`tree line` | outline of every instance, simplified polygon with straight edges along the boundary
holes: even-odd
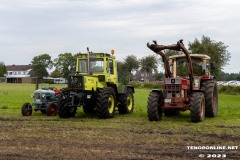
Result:
[[[217,80],[223,80],[223,76],[227,79],[230,79],[226,77],[233,77],[232,74],[225,74],[222,70],[223,67],[228,64],[229,61],[231,57],[230,54],[227,49],[229,47],[220,41],[220,42],[215,41],[206,36],[202,36],[201,40],[196,39],[192,42],[188,43],[189,52],[191,53],[198,54],[205,54],[211,57],[211,61],[215,62],[216,66],[214,70],[211,70],[211,74],[215,76]],[[125,58],[120,64],[122,66],[120,70],[122,71],[124,67],[127,74],[128,72],[128,76],[132,77],[133,75],[133,71],[139,71],[154,74],[156,80],[161,80],[165,74],[161,72],[158,72],[157,68],[159,64],[161,64],[163,69],[163,63],[161,58],[155,55],[144,57],[143,58],[138,60],[135,55],[130,55]],[[179,54],[179,52],[167,50],[165,52],[167,57],[177,54]],[[237,76],[233,78],[236,79]]]
[[[236,74],[230,74],[222,72],[221,68],[228,64],[231,56],[227,49],[229,47],[220,41],[220,42],[215,41],[206,36],[202,36],[201,40],[196,39],[192,42],[189,42],[188,45],[189,51],[192,53],[205,54],[210,56],[211,60],[215,61],[216,65],[216,69],[210,73],[215,76],[217,80],[238,79],[240,78],[240,73]],[[158,66],[163,65],[161,57],[160,57],[155,54],[138,59],[135,55],[129,55],[121,61],[118,61],[118,73],[119,77],[123,77],[126,78],[122,81],[128,81],[133,79],[134,73],[140,71],[146,73],[155,75],[156,80],[160,80],[164,77],[164,73],[158,71]],[[70,73],[69,66],[75,66],[76,62],[76,54],[68,53],[62,53],[64,54],[59,54],[57,58],[53,60],[49,54],[43,54],[33,57],[31,62],[34,71],[37,77],[44,77],[49,76],[47,69],[51,69],[55,66],[55,70],[50,74],[53,78],[62,77],[66,78]],[[6,73],[6,67],[2,61],[0,64],[0,78]],[[166,51],[166,56],[168,57],[171,55],[177,54],[176,52]]]

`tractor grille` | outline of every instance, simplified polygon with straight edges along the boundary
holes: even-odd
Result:
[[[83,89],[84,87],[84,83],[83,76],[81,75],[72,75],[74,76],[69,76],[68,81],[68,88],[71,89],[69,88],[74,89]]]
[[[164,95],[168,98],[180,98],[181,85],[166,85],[165,87],[166,95]]]

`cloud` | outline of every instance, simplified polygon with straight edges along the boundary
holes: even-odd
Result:
[[[187,0],[179,1],[175,0],[165,1],[141,0],[91,0],[87,1],[83,0],[18,0],[2,0],[0,8],[0,32],[1,36],[0,41],[0,57],[6,64],[11,63],[29,63],[34,56],[44,53],[48,53],[56,58],[59,53],[70,52],[75,53],[80,51],[84,52],[87,46],[96,51],[108,52],[112,49],[116,49],[116,56],[121,59],[130,54],[136,54],[139,58],[153,53],[146,47],[146,42],[153,40],[157,40],[164,44],[171,44],[182,38],[186,44],[196,38],[200,39],[202,35],[208,36],[213,40],[225,42],[229,47],[233,58],[238,57],[238,43],[239,39],[236,35],[240,30],[240,22],[236,21],[240,18],[240,1],[234,0],[215,0],[211,1],[203,0]]]

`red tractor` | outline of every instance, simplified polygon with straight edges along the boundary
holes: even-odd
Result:
[[[161,120],[163,112],[165,116],[179,115],[181,110],[182,111],[190,110],[190,117],[192,122],[198,122],[202,121],[207,117],[214,117],[217,115],[218,107],[218,95],[217,84],[215,78],[210,73],[209,68],[214,70],[215,66],[214,62],[209,63],[210,57],[206,55],[202,54],[190,54],[188,50],[184,47],[183,40],[179,40],[176,45],[158,45],[156,41],[152,44],[147,44],[148,48],[154,52],[161,56],[164,64],[165,74],[163,90],[157,89],[153,89],[149,95],[148,100],[147,113],[148,111],[148,117],[150,121],[157,121]],[[182,52],[185,54],[178,54],[167,58],[165,54],[164,50]]]

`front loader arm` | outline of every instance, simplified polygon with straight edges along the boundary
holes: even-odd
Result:
[[[151,44],[147,43],[148,48],[152,50],[154,52],[162,57],[164,63],[165,75],[166,78],[170,78],[172,77],[172,73],[170,72],[170,68],[168,60],[165,55],[162,51],[163,50],[167,49],[177,51],[183,51],[186,56],[189,66],[188,65],[189,71],[190,85],[190,87],[192,91],[193,79],[193,72],[192,61],[190,55],[190,54],[183,44],[183,40],[180,40],[176,43],[178,44],[170,45],[166,45],[168,46],[162,45],[158,45],[156,41],[153,41],[154,44]]]
[[[163,50],[162,47],[163,47],[162,45],[158,45],[156,41],[152,41],[155,43],[150,45],[148,42],[147,45],[149,49],[150,49],[157,54],[161,56],[164,64],[165,76],[166,78],[170,78],[173,77],[171,72],[170,70],[170,66],[167,58],[163,52],[161,51]]]

